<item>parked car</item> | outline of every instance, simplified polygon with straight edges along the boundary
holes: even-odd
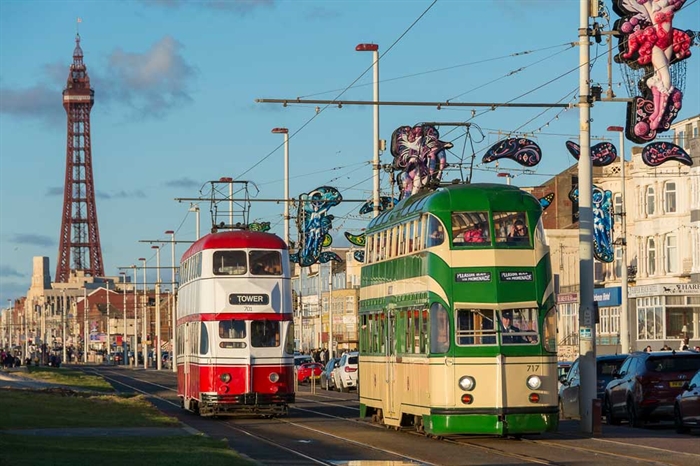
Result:
[[[560,414],[562,418],[579,418],[579,412],[580,371],[579,362],[579,358],[572,365],[567,375],[560,379],[559,396],[559,404]],[[616,354],[612,355],[601,355],[596,357],[596,376],[597,398],[602,401],[604,398],[605,388],[610,380],[612,380],[614,372],[619,369],[627,357],[627,354]]]
[[[649,353],[639,352],[630,354],[605,390],[605,408],[608,424],[618,424],[625,417],[633,427],[639,427],[647,420],[673,419],[674,408],[676,397],[682,393],[684,384],[700,369],[700,353],[689,351],[657,351]]]
[[[674,408],[674,422],[677,433],[686,433],[692,428],[700,428],[700,370],[698,370],[690,381],[683,384],[681,393],[676,398]]]
[[[346,391],[353,387],[357,388],[358,376],[358,370],[359,352],[345,352],[337,363],[338,365],[333,372],[335,388],[339,391]]]
[[[326,365],[320,376],[320,381],[321,385],[324,389],[329,390],[335,386],[334,381],[333,372],[336,367],[340,359],[338,358],[331,358]]]
[[[308,362],[300,365],[297,369],[297,379],[299,383],[310,382],[312,379],[319,380],[324,367],[321,363],[312,362]]]
[[[305,363],[309,363],[314,362],[311,356],[309,355],[295,355],[294,360],[295,368],[297,368],[303,364]]]
[[[558,361],[558,388],[560,389],[563,381],[565,380],[573,363],[570,361]]]

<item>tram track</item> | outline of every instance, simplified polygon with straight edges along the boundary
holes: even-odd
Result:
[[[563,432],[556,435],[562,439],[530,439],[470,438],[453,436],[430,440],[457,447],[469,449],[491,457],[496,456],[519,463],[553,465],[572,464],[572,459],[607,464],[631,463],[652,465],[685,464],[697,464],[700,455],[656,447],[628,443],[607,439],[580,437]],[[287,432],[307,432],[312,436],[308,443],[321,442],[326,438],[337,444],[349,445],[355,450],[371,450],[382,456],[387,455],[397,460],[426,465],[438,465],[446,462],[423,460],[420,454],[406,453],[378,444],[372,444],[362,440],[363,434],[359,431],[349,431],[338,424],[331,424],[320,427],[296,418],[273,418],[264,425],[254,420],[246,427],[240,425],[240,420],[224,418],[211,425],[204,419],[199,426],[218,426],[297,457],[304,464],[338,465],[338,461],[330,461],[309,450],[308,445],[297,449],[291,442],[307,442],[298,435],[288,436],[282,441],[275,438],[275,429],[270,423],[288,426]],[[352,424],[358,427],[391,431],[386,426],[334,413],[341,410],[357,413],[359,408],[347,404],[358,400],[347,398],[338,398],[325,393],[318,394],[298,392],[297,403],[289,409],[307,415],[306,421],[312,421],[316,417]],[[114,384],[156,399],[180,410],[180,404],[167,395],[158,395],[157,390],[177,393],[173,387],[125,371],[110,369],[97,372]],[[606,449],[606,444],[648,453],[633,454]],[[401,428],[399,432],[422,438],[427,436],[408,428]],[[573,442],[579,440],[586,445],[561,444],[565,441]],[[590,446],[591,441],[599,443],[600,447]],[[515,445],[520,445],[519,451],[512,451]],[[464,451],[465,458],[474,456]],[[677,460],[669,463],[672,457]]]

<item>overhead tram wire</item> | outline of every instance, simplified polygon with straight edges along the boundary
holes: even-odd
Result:
[[[419,16],[391,45],[385,52],[380,55],[379,59],[385,56],[428,12],[438,1],[434,0]],[[289,135],[288,139],[290,140],[307,126],[332,104],[328,103],[304,123],[299,128]],[[243,176],[250,172],[273,154],[286,143],[282,142],[275,147],[272,151],[262,158],[252,166],[238,176]],[[342,91],[332,100],[335,102],[346,92],[358,82],[367,72],[373,68],[374,64],[371,64],[370,66]]]

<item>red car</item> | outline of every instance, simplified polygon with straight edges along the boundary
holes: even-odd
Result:
[[[320,379],[321,374],[324,368],[323,364],[313,362],[309,363],[304,363],[297,367],[297,379],[299,383],[310,382],[312,378],[317,380]]]

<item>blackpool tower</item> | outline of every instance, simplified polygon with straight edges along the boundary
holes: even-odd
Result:
[[[67,115],[67,130],[66,163],[63,206],[59,250],[55,282],[68,283],[71,271],[82,271],[87,276],[104,276],[104,270],[96,209],[91,150],[90,121],[90,112],[94,102],[94,91],[90,86],[90,82],[83,59],[83,54],[80,44],[80,36],[76,34],[76,42],[66,88],[63,92],[63,105]]]

